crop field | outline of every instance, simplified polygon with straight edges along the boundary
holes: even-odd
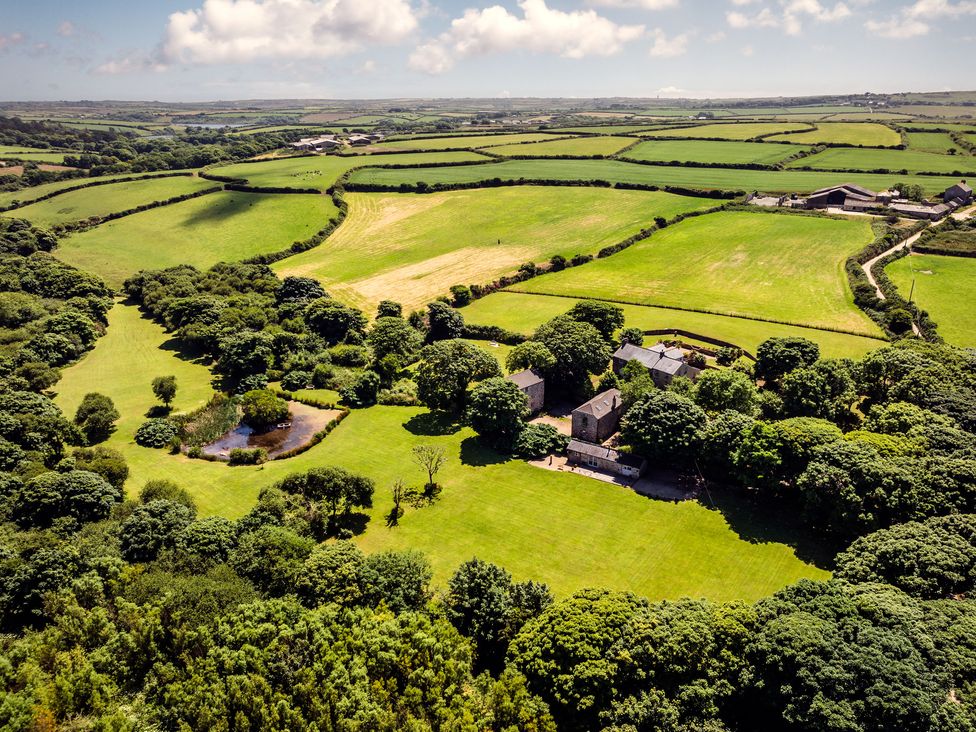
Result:
[[[817,129],[806,132],[778,135],[770,139],[777,141],[786,141],[799,144],[812,144],[825,143],[872,147],[894,146],[901,144],[901,137],[896,131],[884,125],[875,123],[866,123],[822,122],[817,124]]]
[[[334,185],[337,179],[347,171],[355,168],[372,165],[417,165],[470,162],[486,160],[485,156],[466,151],[453,152],[393,154],[374,157],[364,156],[302,156],[277,159],[259,163],[244,163],[215,168],[208,171],[216,175],[246,179],[249,185],[263,187],[313,188],[324,191]]]
[[[540,157],[565,155],[578,156],[605,156],[612,155],[637,142],[636,138],[609,136],[589,136],[583,137],[524,144],[513,144],[489,148],[490,153],[505,156],[536,156]]]
[[[203,269],[221,261],[237,261],[253,256],[287,249],[293,242],[307,239],[323,228],[338,213],[330,197],[318,195],[264,194],[220,192],[117,219],[80,233],[73,234],[62,241],[56,253],[59,258],[82,269],[96,273],[112,286],[118,286],[130,275],[143,269],[158,269],[186,263]]]
[[[886,271],[903,296],[908,297],[914,280],[913,299],[922,309],[926,310],[937,325],[939,335],[951,344],[971,348],[976,347],[976,309],[972,306],[976,298],[976,259],[966,257],[914,254],[897,260],[886,267]]]
[[[824,356],[832,358],[856,358],[884,345],[884,341],[879,339],[734,317],[667,308],[624,304],[619,306],[624,310],[627,326],[639,327],[643,330],[657,330],[678,329],[733,343],[752,353],[762,341],[772,337],[803,337],[818,343]],[[529,336],[539,325],[568,310],[582,298],[559,297],[502,290],[475,301],[461,311],[467,323],[482,325],[495,325]]]
[[[79,189],[17,209],[6,215],[25,219],[42,226],[65,223],[126,210],[137,206],[172,198],[219,185],[196,177],[179,176],[130,181],[103,186],[97,186]]]
[[[241,516],[251,508],[260,488],[295,472],[331,463],[372,477],[378,485],[367,531],[355,540],[366,550],[417,548],[427,553],[435,569],[435,583],[442,585],[459,564],[475,555],[506,567],[517,578],[547,582],[559,597],[592,585],[631,591],[653,598],[705,597],[718,601],[737,599],[752,601],[802,577],[825,578],[827,573],[798,559],[790,547],[771,541],[759,543],[743,540],[722,513],[691,501],[679,504],[645,499],[626,488],[592,481],[574,474],[545,471],[480,448],[469,429],[430,430],[427,413],[419,408],[381,407],[354,411],[325,441],[298,457],[250,468],[198,461],[135,445],[131,436],[155,402],[149,385],[154,375],[175,374],[179,383],[175,411],[185,411],[203,404],[210,394],[209,373],[203,366],[181,359],[159,327],[140,317],[135,307],[118,305],[110,312],[110,327],[93,352],[67,371],[57,387],[57,402],[70,416],[86,392],[96,390],[111,397],[122,416],[108,446],[121,450],[132,472],[126,489],[134,493],[149,479],[165,476],[192,492],[202,515]],[[386,527],[383,517],[389,509],[389,487],[397,477],[415,485],[423,480],[410,458],[410,449],[417,444],[443,445],[449,458],[438,479],[444,490],[434,505],[408,511],[394,530]],[[651,558],[668,555],[666,564]],[[751,533],[762,527],[738,527]]]
[[[946,154],[949,149],[958,149],[958,146],[948,133],[940,132],[908,132],[907,135],[909,149],[914,150],[942,154]]]
[[[58,191],[74,188],[96,181],[114,181],[127,178],[138,177],[163,177],[169,175],[174,171],[167,171],[154,174],[125,174],[102,176],[93,178],[83,177],[67,179],[39,185],[24,189],[13,191],[0,192],[0,207],[5,207],[18,202],[29,202]],[[7,211],[8,216],[15,215]],[[97,188],[101,186],[93,186]]]
[[[845,260],[873,239],[869,220],[842,220],[769,213],[723,212],[689,219],[664,230],[616,254],[579,267],[537,277],[513,288],[525,292],[626,301],[631,303],[696,308],[719,313],[767,318],[794,324],[838,329],[863,335],[879,335],[878,327],[854,305],[844,268]]]
[[[649,123],[647,124],[625,125],[608,125],[564,127],[550,129],[549,132],[554,133],[576,133],[609,135],[628,134],[657,129],[661,129],[664,125]]]
[[[454,284],[486,283],[503,274],[512,274],[523,262],[542,262],[557,254],[570,257],[578,253],[594,253],[602,247],[625,239],[652,223],[655,216],[670,218],[677,214],[714,206],[712,200],[645,191],[622,191],[594,188],[528,186],[469,190],[430,194],[347,193],[349,208],[346,220],[324,245],[278,262],[273,268],[281,275],[298,275],[317,278],[336,297],[371,312],[380,300],[390,298],[402,302],[408,311],[443,294]]]
[[[806,192],[846,182],[855,182],[875,190],[883,190],[898,181],[917,183],[929,194],[940,192],[957,180],[953,177],[880,174],[853,174],[792,170],[755,170],[642,165],[618,160],[511,160],[490,164],[407,169],[391,169],[369,168],[357,171],[351,177],[351,182],[397,186],[421,181],[431,184],[474,183],[493,179],[510,180],[596,180],[658,186],[673,185],[702,190],[718,190],[761,191],[773,193]]]
[[[704,125],[678,129],[669,129],[655,130],[642,134],[643,137],[710,138],[716,139],[739,140],[748,140],[760,136],[807,130],[809,126],[801,123],[783,122],[785,123],[769,122],[753,123],[746,122],[742,123],[724,123]]]
[[[406,139],[387,141],[372,145],[365,149],[371,151],[404,151],[465,149],[483,148],[511,144],[553,140],[557,136],[543,133],[518,133],[515,134],[457,135],[445,137],[433,137]]]
[[[872,170],[887,169],[893,171],[907,170],[914,172],[937,173],[968,173],[976,170],[976,156],[966,155],[942,155],[914,150],[886,150],[876,149],[830,148],[820,153],[787,164],[788,167],[808,166],[812,168],[836,170]]]
[[[731,164],[774,164],[792,155],[809,150],[808,146],[800,146],[745,142],[693,141],[681,140],[654,140],[643,142],[623,154],[623,158],[641,161],[670,162],[693,162]]]

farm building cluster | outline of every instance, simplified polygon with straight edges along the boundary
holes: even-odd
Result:
[[[371,144],[383,140],[384,136],[379,133],[370,133],[368,134],[356,134],[348,135],[344,140],[333,134],[302,138],[298,141],[290,144],[294,148],[302,151],[324,153],[335,151],[340,149],[345,145],[357,147]]]
[[[570,440],[567,449],[568,463],[633,481],[639,479],[648,466],[644,459],[616,449],[612,446],[624,413],[624,405],[620,389],[610,388],[572,410]],[[660,343],[648,348],[625,343],[612,355],[612,370],[619,375],[627,364],[636,361],[646,369],[655,385],[662,389],[667,388],[675,377],[684,377],[695,381],[702,369],[689,365],[687,356],[682,349]],[[530,411],[534,414],[541,412],[545,403],[545,379],[537,370],[527,369],[507,377],[527,396]]]

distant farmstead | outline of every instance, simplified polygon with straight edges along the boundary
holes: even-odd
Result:
[[[296,142],[291,144],[292,147],[301,150],[320,152],[334,150],[341,147],[341,143],[332,135],[309,138],[303,138]]]

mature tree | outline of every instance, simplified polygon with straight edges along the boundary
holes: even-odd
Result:
[[[311,278],[295,276],[288,276],[283,279],[282,283],[275,296],[278,303],[303,303],[327,297],[327,294],[319,282]]]
[[[513,448],[513,453],[525,459],[538,459],[550,454],[564,451],[569,441],[569,437],[560,433],[553,425],[537,423],[530,423],[525,425],[515,441]]]
[[[607,341],[611,340],[615,331],[624,325],[624,314],[623,309],[610,303],[593,300],[580,300],[566,314],[574,320],[594,326]]]
[[[218,370],[234,379],[242,379],[249,376],[263,374],[271,367],[274,361],[273,340],[269,333],[245,331],[231,334],[220,340],[219,347]]]
[[[422,610],[431,596],[430,585],[433,574],[429,562],[424,554],[416,550],[375,552],[368,555],[362,565],[361,573],[366,602],[372,606],[383,604],[397,613],[413,610]]]
[[[500,668],[508,645],[507,632],[511,601],[512,578],[506,570],[493,564],[475,558],[459,566],[449,581],[446,602],[446,616],[458,631],[473,641],[476,660],[482,668]]]
[[[293,593],[304,563],[317,543],[312,539],[299,536],[283,527],[273,526],[264,526],[242,535],[230,557],[230,563],[239,574],[248,579],[264,592],[277,596]]]
[[[852,421],[851,408],[857,396],[847,362],[836,360],[819,361],[810,367],[795,369],[782,378],[781,393],[784,415],[800,417],[815,417],[837,421]]]
[[[403,314],[402,305],[397,302],[389,300],[383,300],[378,303],[376,316],[377,320],[386,317],[390,317],[401,318]]]
[[[310,469],[308,472],[289,475],[279,485],[281,490],[288,494],[301,497],[309,514],[313,516],[323,511],[327,519],[327,524],[324,528],[325,533],[334,532],[338,529],[339,517],[351,514],[353,509],[371,507],[375,485],[371,479],[351,473],[339,467],[328,466]],[[318,533],[322,533],[323,529],[319,526]],[[313,530],[318,522],[313,521]]]
[[[468,400],[467,418],[473,429],[490,445],[503,450],[510,450],[525,426],[525,421],[529,415],[528,398],[514,382],[502,377],[493,377],[482,382],[475,387]]]
[[[622,345],[629,344],[636,346],[642,346],[644,342],[644,333],[639,327],[628,327],[622,329],[620,335],[620,341]]]
[[[225,563],[237,544],[237,529],[233,521],[217,516],[213,516],[193,521],[188,525],[176,536],[175,543],[176,549],[183,554],[196,560],[211,563]]]
[[[424,348],[416,377],[419,398],[429,409],[462,412],[466,404],[469,383],[501,375],[501,370],[495,356],[476,346],[459,340],[437,342]]]
[[[415,445],[412,450],[412,458],[414,462],[426,472],[428,477],[426,485],[429,488],[436,487],[436,476],[447,460],[446,452],[443,447],[434,445],[422,445]]]
[[[76,469],[87,471],[100,475],[109,483],[117,489],[121,490],[129,474],[129,469],[122,454],[117,450],[101,446],[86,448],[78,448],[71,455]]]
[[[807,417],[798,417],[778,421],[770,425],[776,430],[779,440],[779,449],[782,460],[783,479],[792,481],[803,472],[819,447],[833,443],[841,439],[844,435],[836,425],[826,420]]]
[[[376,403],[381,381],[380,375],[371,370],[364,370],[351,381],[339,390],[342,401],[352,407],[368,407]]]
[[[364,603],[364,592],[362,578],[362,569],[366,556],[361,550],[349,541],[341,541],[329,544],[321,544],[314,549],[305,561],[297,577],[296,589],[304,602],[311,606],[329,603],[350,606]]]
[[[408,357],[414,354],[422,344],[422,336],[404,320],[398,317],[382,317],[375,321],[367,336],[367,343],[372,347],[377,361],[389,355]]]
[[[767,490],[776,490],[780,488],[784,479],[783,468],[783,437],[774,425],[766,422],[752,422],[738,437],[737,443],[730,453],[731,464],[738,481],[746,487]]]
[[[121,491],[109,483],[101,476],[95,473],[82,470],[70,470],[64,473],[52,472],[42,473],[24,483],[16,492],[11,503],[14,520],[21,526],[27,528],[41,528],[49,526],[57,518],[70,518],[80,523],[96,521],[106,518],[114,505],[122,499]]]
[[[174,481],[167,479],[154,479],[146,482],[139,493],[139,501],[144,504],[157,500],[166,500],[181,503],[195,511],[196,509],[195,503],[190,493]]]
[[[704,410],[711,413],[732,410],[753,416],[757,408],[758,392],[754,382],[745,374],[732,370],[707,370],[700,374],[695,385],[694,400]]]
[[[588,323],[582,323],[565,316],[560,316],[539,327],[532,339],[546,346],[555,359],[555,363],[550,367],[542,370],[547,380],[547,386],[556,391],[579,389],[586,384],[590,374],[599,374],[605,370],[610,359],[611,352],[607,343],[596,328]]]
[[[506,366],[509,372],[515,372],[526,369],[535,369],[544,371],[555,366],[555,358],[545,345],[536,341],[526,341],[513,347],[506,360]]]
[[[165,447],[175,440],[178,434],[177,426],[169,420],[161,418],[152,418],[142,423],[135,433],[134,438],[136,443],[144,447],[159,448]]]
[[[463,337],[464,321],[462,315],[447,303],[437,301],[428,304],[427,309],[428,332],[427,337],[428,342],[456,339]]]
[[[288,418],[289,411],[288,403],[269,390],[253,390],[247,392],[242,396],[239,404],[243,414],[243,420],[252,427],[262,428]]]
[[[366,316],[360,311],[346,306],[334,300],[327,298],[320,298],[310,302],[306,307],[304,313],[304,319],[310,330],[330,343],[337,343],[343,341],[351,332],[362,335],[365,331],[367,323]]]
[[[812,341],[799,337],[786,337],[782,338],[770,338],[759,345],[756,354],[755,374],[757,378],[769,381],[776,381],[793,370],[811,365],[819,359],[819,346]]]
[[[637,451],[653,459],[681,461],[691,457],[701,440],[701,434],[707,423],[705,412],[690,400],[667,391],[653,391],[643,397],[627,411],[622,424],[622,439]]]
[[[921,354],[906,348],[886,347],[870,352],[860,361],[856,370],[857,391],[865,395],[873,402],[883,402],[888,400],[891,389],[914,371],[931,363]]]
[[[120,526],[121,548],[123,557],[132,562],[143,562],[155,560],[161,551],[173,548],[176,544],[177,538],[190,524],[194,518],[194,512],[184,504],[166,500],[155,500],[137,507],[133,512]]]
[[[153,379],[152,384],[152,389],[155,396],[168,408],[174,399],[177,392],[177,381],[175,376],[160,376]]]
[[[749,416],[736,411],[724,411],[712,417],[701,434],[700,465],[705,472],[721,480],[727,480],[733,471],[732,459],[755,420]]]
[[[114,424],[121,416],[108,396],[92,392],[85,395],[81,403],[76,410],[74,421],[81,431],[89,445],[103,441],[108,438],[114,428]]]

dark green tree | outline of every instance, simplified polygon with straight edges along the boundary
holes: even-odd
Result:
[[[623,440],[640,453],[654,459],[681,461],[691,458],[700,444],[702,432],[707,424],[705,412],[693,402],[676,394],[665,391],[651,391],[643,397],[628,410],[622,423],[621,431]]]
[[[481,382],[473,389],[468,401],[467,418],[472,427],[487,444],[505,451],[511,450],[515,441],[524,429],[526,420],[529,415],[528,398],[514,382],[502,377],[494,377]]]
[[[425,347],[422,353],[422,361],[416,373],[419,399],[430,409],[460,413],[465,408],[467,400],[467,390],[470,383],[501,375],[501,369],[495,357],[477,346],[458,340],[450,340],[435,343]]]

